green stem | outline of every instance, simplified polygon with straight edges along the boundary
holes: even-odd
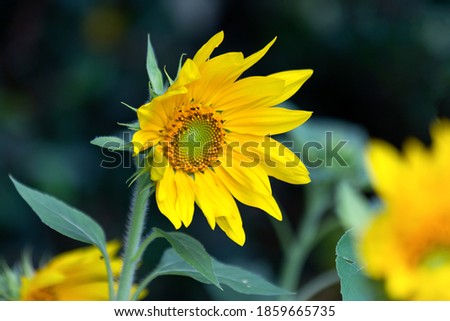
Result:
[[[153,188],[148,188],[148,184],[149,180],[148,175],[142,174],[137,178],[130,216],[130,224],[126,239],[123,265],[119,281],[117,300],[130,300],[131,296],[130,295],[138,262],[139,257],[136,256],[139,250],[143,233],[148,199],[153,192]]]
[[[338,283],[339,282],[339,278],[337,274],[336,270],[333,269],[322,274],[316,277],[306,284],[301,288],[299,290],[297,294],[296,300],[301,301],[311,300],[314,296],[318,294],[325,289],[329,287]]]
[[[162,236],[155,232],[153,232],[145,238],[142,242],[133,260],[138,261],[142,256],[149,244],[154,240]],[[131,299],[133,301],[137,300],[140,294],[153,279],[157,277],[157,275],[152,272],[141,282],[133,295]]]
[[[305,262],[311,250],[316,243],[320,228],[322,216],[330,204],[329,190],[321,188],[321,186],[309,186],[306,190],[306,195],[307,207],[305,213],[304,219],[299,221],[299,227],[297,231],[297,236],[293,238],[292,242],[282,265],[281,278],[280,282],[282,287],[288,290],[295,291],[301,278]],[[282,297],[283,301],[288,297]]]
[[[285,258],[284,263],[282,267],[281,278],[281,287],[288,290],[293,291],[295,290],[300,279],[302,274],[303,267],[305,263],[307,257],[314,242],[314,235],[313,231],[317,231],[317,229],[314,225],[310,220],[305,220],[305,227],[309,227],[311,230],[302,229],[297,238],[295,238],[292,245],[288,255]]]
[[[143,240],[136,254],[133,258],[133,260],[138,261],[141,257],[150,243],[154,240],[162,236],[157,233],[153,232]]]
[[[271,221],[273,226],[281,247],[285,256],[289,255],[290,246],[294,237],[294,233],[292,229],[292,225],[289,221],[287,217],[284,217],[282,221],[281,222],[271,219],[269,220]]]
[[[158,277],[158,274],[152,272],[145,277],[139,285],[134,294],[133,295],[132,299],[133,301],[137,300],[141,292],[146,288],[149,283],[157,277]]]
[[[114,283],[114,278],[109,255],[105,247],[104,249],[101,249],[103,257],[104,257],[106,268],[107,269],[108,283],[109,299],[111,300],[115,300]]]

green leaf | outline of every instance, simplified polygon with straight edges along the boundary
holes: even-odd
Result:
[[[293,294],[289,292],[270,283],[261,277],[250,272],[234,266],[222,263],[211,257],[214,272],[220,284],[226,285],[237,292],[250,295],[266,295],[275,296]],[[164,253],[160,262],[154,272],[157,276],[170,275],[187,276],[206,284],[211,284],[211,282],[195,269],[184,261],[175,251],[174,249],[168,249]]]
[[[347,231],[338,242],[336,250],[336,265],[337,271],[341,284],[341,292],[343,300],[357,301],[374,300],[387,300],[381,282],[377,282],[368,278],[364,273],[364,271],[357,259],[353,243],[352,235],[351,231]]]
[[[220,288],[220,286],[213,269],[211,258],[201,243],[186,234],[178,232],[165,232],[155,227],[153,234],[154,233],[166,239],[181,258],[197,271],[209,282]]]
[[[337,119],[320,117],[313,117],[304,124],[285,134],[291,144],[294,143],[293,148],[294,152],[301,152],[303,162],[310,170],[311,178],[313,182],[333,183],[342,180],[346,180],[351,182],[357,186],[365,187],[369,185],[369,181],[365,165],[364,152],[368,138],[368,134],[364,128],[355,124]]]
[[[336,212],[341,224],[344,228],[346,230],[352,229],[352,233],[359,235],[368,223],[372,217],[374,210],[369,202],[353,187],[346,181],[342,181],[337,187],[336,194]]]
[[[115,151],[130,150],[132,146],[132,144],[131,143],[127,143],[121,138],[114,136],[99,136],[101,137],[97,137],[90,142],[91,144],[107,149],[111,151]]]
[[[151,44],[150,35],[148,35],[147,57],[146,62],[146,66],[152,91],[157,95],[160,95],[164,93],[164,85],[161,71],[158,67],[156,57],[153,48]]]
[[[9,176],[18,192],[22,197],[34,211],[42,221],[45,224],[56,231],[70,238],[86,243],[95,245],[101,249],[106,249],[106,240],[105,235],[100,225],[87,215],[76,209],[67,205],[61,201],[51,196],[42,193],[28,187],[20,183],[11,176]]]
[[[99,224],[87,215],[80,211],[51,196],[42,193],[26,186],[20,183],[11,176],[9,176],[18,192],[39,217],[42,222],[54,230],[70,238],[86,243],[97,246],[103,255],[108,276],[108,286],[110,298],[114,300],[113,278],[110,260],[106,247],[106,239],[104,231]]]

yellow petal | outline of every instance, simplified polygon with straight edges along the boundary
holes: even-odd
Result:
[[[218,203],[217,199],[212,196],[218,188],[215,183],[210,176],[209,170],[205,170],[204,174],[201,172],[195,173],[195,177],[194,181],[195,187],[195,201],[202,211],[208,223],[213,230],[215,229],[216,221],[216,215],[218,207]]]
[[[235,201],[228,190],[221,181],[217,179],[216,174],[209,169],[206,169],[203,173],[199,172],[195,174],[196,196],[196,202],[201,209],[212,229],[216,228],[215,227],[217,217],[228,216],[240,216],[239,211]]]
[[[107,271],[101,254],[99,254],[95,260],[87,261],[80,259],[79,262],[74,262],[72,266],[67,268],[63,271],[67,279],[65,282],[67,284],[75,284],[82,283],[91,282],[96,280],[107,279]],[[119,258],[111,258],[111,266],[114,276],[118,276],[122,268],[122,260]]]
[[[69,287],[65,286],[59,287],[54,290],[57,291],[56,295],[60,301],[104,301],[109,300],[108,283],[105,281],[102,282],[101,281],[97,282],[93,282],[85,284],[73,285]]]
[[[171,116],[175,108],[176,104],[174,104],[174,101],[178,101],[183,99],[189,92],[187,88],[183,86],[177,88],[169,87],[167,91],[162,95],[153,98],[150,104],[154,104],[153,108],[157,109],[157,110],[166,115],[166,122],[164,123],[164,127]]]
[[[196,54],[193,59],[193,60],[200,69],[210,56],[215,48],[218,47],[223,40],[223,32],[220,32],[214,36],[204,45],[200,49]],[[230,72],[230,79],[233,79],[234,82],[241,74],[252,66],[257,62],[264,56],[275,41],[276,37],[262,49],[246,58],[242,62],[239,66]]]
[[[174,176],[174,171],[170,166],[164,171],[164,175],[161,180],[157,182],[156,187],[156,199],[158,207],[162,214],[166,216],[169,219],[176,229],[180,228],[182,223],[180,218],[175,208],[175,204],[177,196],[177,189],[175,183]]]
[[[259,136],[273,135],[287,132],[299,126],[309,119],[312,113],[310,112],[298,110],[291,110],[283,108],[275,108],[261,107],[259,108],[246,109],[241,111],[234,110],[226,115],[222,116],[225,121],[223,126],[227,129],[233,132],[247,134],[251,134]]]
[[[140,128],[145,130],[160,131],[164,129],[173,113],[175,104],[174,102],[185,97],[189,90],[185,86],[174,88],[172,85],[165,93],[152,99],[149,103],[142,105],[137,111]],[[183,72],[187,73],[186,67]],[[186,81],[186,76],[182,78]],[[182,83],[181,79],[179,83]]]
[[[256,77],[248,77],[238,81],[227,89],[219,92],[221,94],[214,98],[214,108],[222,111],[231,110],[228,114],[233,115],[233,112],[237,112],[244,107],[250,106],[254,107],[263,105],[267,106],[267,101],[271,100],[273,96],[277,96],[282,94],[284,86],[284,80],[266,77],[254,76]]]
[[[450,120],[442,118],[433,123],[431,128],[432,148],[432,154],[435,161],[436,166],[441,169],[440,172],[445,173],[447,181],[450,181],[450,171],[446,170],[450,161]]]
[[[214,57],[199,67],[204,78],[199,82],[202,84],[195,84],[196,89],[192,90],[199,95],[197,96],[193,96],[208,104],[217,102],[214,99],[216,95],[227,97],[222,92],[227,91],[228,86],[232,84],[240,77],[243,72],[252,66],[263,57],[275,41],[275,37],[269,44],[259,51],[244,59],[242,53],[228,53]],[[233,107],[233,105],[229,106],[221,106],[224,104],[220,104],[222,109]],[[261,88],[255,88],[256,92],[258,89],[262,92]],[[196,59],[193,60],[198,64]]]
[[[215,48],[216,48],[220,45],[223,40],[224,36],[224,32],[220,31],[208,40],[208,42],[203,45],[197,52],[194,57],[193,60],[198,66],[201,66],[210,56]]]
[[[176,80],[170,87],[168,91],[176,90],[176,89],[184,87],[189,84],[195,81],[196,80],[201,78],[201,75],[199,70],[197,66],[192,59],[187,59],[183,65],[179,72]]]
[[[168,160],[164,157],[161,145],[159,145],[152,149],[153,154],[152,155],[151,164],[152,164],[151,168],[150,177],[152,181],[159,181],[163,178],[165,171],[165,170],[169,168]]]
[[[176,170],[174,178],[177,191],[177,196],[175,205],[175,209],[178,215],[183,223],[185,227],[188,227],[192,221],[194,212],[194,191],[192,178],[190,177],[184,172],[180,170]]]
[[[261,59],[267,52],[274,43],[276,40],[276,36],[272,41],[267,44],[264,48],[253,54],[244,59],[244,60],[240,67],[235,69],[231,74],[230,72],[230,77],[231,77],[235,79],[239,78],[242,74],[242,73],[251,67]]]
[[[240,147],[240,153],[252,159],[258,159],[260,166],[265,170],[268,175],[291,184],[305,184],[310,182],[309,173],[302,161],[288,148],[269,136],[258,136],[246,134],[227,133],[226,140],[229,145],[238,143]]]
[[[150,103],[145,104],[138,108],[137,112],[140,128],[146,130],[152,130],[157,131],[164,128],[168,120],[163,108],[159,107],[159,100],[153,99]]]
[[[267,174],[261,166],[259,166],[259,160],[257,159],[247,157],[238,152],[238,149],[234,150],[228,145],[225,154],[219,157],[221,165],[220,167],[224,170],[248,191],[253,191],[260,194],[267,195],[271,195],[272,192],[269,180]]]
[[[215,167],[215,171],[217,175],[234,197],[242,203],[246,205],[256,207],[261,209],[278,220],[282,220],[282,215],[278,205],[272,195],[265,194],[261,194],[254,191],[247,185],[243,185],[234,178],[230,173],[225,170],[223,166]]]
[[[284,80],[285,84],[284,85],[284,89],[282,94],[278,96],[273,98],[268,104],[270,106],[274,106],[279,104],[290,98],[291,96],[295,94],[308,78],[312,75],[313,71],[309,69],[303,70],[293,70],[276,73],[270,75],[267,77],[277,79]]]
[[[85,247],[79,248],[59,254],[52,259],[47,265],[50,269],[59,270],[64,270],[68,268],[73,268],[76,262],[98,262],[102,255],[99,249],[93,246],[87,246]],[[119,241],[115,240],[107,243],[107,249],[108,253],[112,258],[116,255],[121,246]]]
[[[43,269],[37,271],[32,278],[22,277],[21,281],[23,285],[23,296],[27,296],[27,294],[42,288],[44,288],[65,282],[67,278],[65,274],[61,271],[44,267]]]
[[[235,217],[230,217],[226,216],[228,217],[219,217],[216,219],[219,226],[226,234],[229,238],[242,247],[245,242],[246,239],[245,232],[242,225],[242,221],[240,217],[241,216]]]
[[[395,255],[395,249],[394,232],[392,226],[392,221],[390,220],[388,215],[382,214],[378,214],[369,224],[363,234],[363,237],[360,246],[356,248],[358,249],[362,258],[367,266],[365,267],[368,274],[372,277],[378,279],[385,277],[392,263],[390,261]],[[383,256],[378,254],[383,253]]]
[[[391,299],[395,300],[399,300],[407,298],[413,299],[413,295],[416,289],[418,281],[416,273],[411,273],[411,271],[402,267],[393,266],[389,272],[389,275],[385,282],[386,291]]]
[[[203,77],[189,87],[193,96],[198,101],[204,102],[205,105],[213,104],[215,97],[233,84],[235,79],[230,77],[230,73],[238,67],[244,60],[243,54],[239,52],[231,52],[213,58],[209,60],[199,68]]]
[[[382,196],[395,195],[397,191],[401,166],[401,161],[399,153],[395,147],[388,143],[380,140],[372,140],[369,144],[367,154],[369,165],[368,163],[369,174],[371,175],[374,187]]]
[[[159,132],[150,130],[138,130],[138,131],[134,133],[132,140],[133,145],[134,155],[137,155],[138,153],[143,151],[153,146],[159,142],[161,138],[160,136],[161,136]]]
[[[202,74],[202,79],[208,80],[214,80],[218,78],[230,77],[230,72],[238,66],[244,62],[244,55],[240,52],[229,52],[224,54],[214,57],[209,60],[199,68]]]

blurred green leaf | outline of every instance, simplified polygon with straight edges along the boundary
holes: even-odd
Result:
[[[336,249],[336,266],[341,285],[341,292],[343,300],[355,301],[372,300],[387,300],[381,283],[370,279],[365,275],[363,269],[357,260],[351,231],[347,231],[341,238],[338,243]]]
[[[15,300],[19,300],[20,296],[20,275],[18,269],[11,269],[4,261],[0,261],[0,301],[8,300],[9,301]]]
[[[193,238],[183,233],[177,232],[166,232],[159,229],[155,228],[153,232],[167,240],[180,257],[205,278],[210,283],[215,285],[220,288],[220,285],[213,270],[211,258],[201,243]]]
[[[369,181],[365,168],[364,152],[368,136],[364,128],[352,123],[338,119],[328,118],[313,117],[304,124],[286,134],[288,140],[285,145],[292,148],[294,152],[300,153],[303,161],[310,171],[312,182],[333,183],[343,180],[349,181],[356,186],[366,187]]]
[[[154,94],[159,95],[164,94],[164,85],[161,71],[158,67],[156,57],[153,48],[151,44],[150,35],[148,35],[148,41],[147,54],[146,65],[147,71],[149,78],[150,87]]]
[[[359,235],[372,217],[373,210],[369,202],[353,187],[346,181],[342,181],[337,187],[336,194],[336,212],[341,224],[344,228],[346,230],[352,229],[352,233]]]
[[[261,277],[248,271],[246,271],[238,267],[222,263],[211,257],[214,272],[220,284],[223,284],[240,293],[258,295],[275,295],[273,296],[293,294],[268,282]],[[164,253],[160,262],[153,273],[159,276],[168,275],[177,275],[190,277],[200,282],[207,284],[211,284],[212,283],[191,266],[184,261],[175,251],[174,249],[168,249]]]
[[[102,252],[106,250],[106,240],[104,232],[100,225],[87,215],[76,209],[67,205],[61,201],[51,196],[42,193],[28,187],[20,183],[11,176],[9,176],[18,192],[39,217],[43,223],[58,232],[70,238],[83,242],[97,246]]]
[[[127,143],[121,138],[114,136],[101,136],[93,139],[90,143],[99,147],[107,149],[111,151],[115,151],[130,150],[132,146],[132,144],[131,143]]]

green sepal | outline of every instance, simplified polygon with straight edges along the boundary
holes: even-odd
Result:
[[[14,301],[20,299],[20,292],[21,282],[20,278],[22,273],[20,268],[16,267],[11,269],[3,260],[0,264],[0,301]]]
[[[111,151],[132,151],[134,145],[130,142],[125,142],[122,138],[115,136],[99,136],[90,141],[91,144],[107,149]]]
[[[183,58],[187,55],[183,53],[180,57],[178,66],[177,75],[175,79],[179,78],[178,77],[178,75],[182,67],[183,63]],[[166,66],[164,66],[164,72],[167,78],[170,85],[172,85],[174,82],[175,81],[171,78],[166,69]]]
[[[158,67],[156,57],[153,48],[151,44],[150,35],[148,35],[147,57],[146,62],[146,66],[149,79],[150,93],[151,97],[160,95],[164,93],[164,85],[161,71]]]
[[[129,123],[124,123],[118,122],[117,124],[121,126],[127,127],[129,130],[136,131],[140,130],[139,122],[137,121]]]
[[[174,81],[170,76],[167,71],[166,66],[164,66],[164,69],[163,69],[167,79],[168,79],[169,85],[171,85],[175,82]]]
[[[135,112],[137,112],[137,108],[133,107],[130,105],[124,102],[121,102],[121,104],[125,106],[131,110]]]

